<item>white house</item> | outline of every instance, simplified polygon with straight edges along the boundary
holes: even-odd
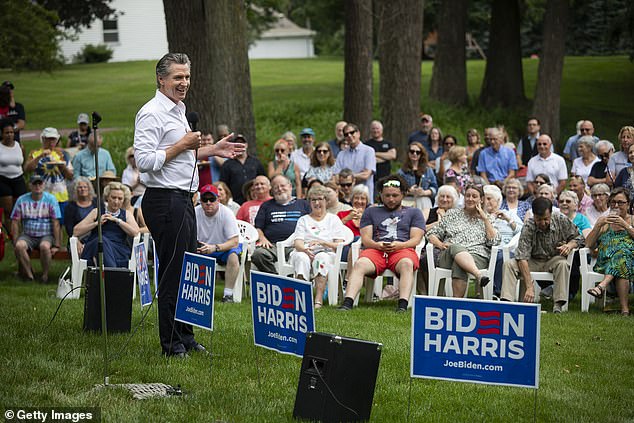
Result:
[[[69,63],[85,44],[107,44],[114,52],[111,61],[116,62],[136,60],[157,60],[168,51],[165,18],[162,0],[114,0],[110,6],[121,13],[113,20],[97,20],[92,23],[91,28],[83,28],[76,40],[62,40],[61,45],[62,54]],[[305,58],[314,57],[313,37],[315,32],[298,26],[279,13],[277,25],[262,33],[261,37],[249,49],[249,58]]]

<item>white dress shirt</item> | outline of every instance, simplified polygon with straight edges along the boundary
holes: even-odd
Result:
[[[154,99],[147,102],[137,113],[135,121],[134,150],[135,158],[138,168],[141,173],[140,180],[146,187],[176,189],[194,192],[198,189],[198,174],[194,152],[189,150],[184,151],[166,163],[166,155],[165,150],[180,140],[190,129],[185,112],[186,108],[183,102],[175,103],[157,89]]]

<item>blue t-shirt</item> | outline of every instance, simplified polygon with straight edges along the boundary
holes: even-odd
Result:
[[[416,227],[425,230],[425,221],[421,211],[417,208],[405,207],[401,207],[401,209],[391,211],[382,206],[368,207],[364,212],[360,221],[360,229],[371,225],[373,229],[372,239],[377,242],[390,242],[397,241],[404,242],[410,240],[410,227]]]
[[[254,222],[256,228],[260,229],[271,243],[275,243],[287,239],[294,231],[300,217],[310,213],[310,205],[306,200],[300,199],[294,199],[285,205],[278,204],[274,198],[263,203],[259,209]]]
[[[592,229],[592,224],[591,226],[590,222],[586,216],[580,213],[576,213],[575,218],[574,216],[573,222],[577,227],[579,231],[579,234],[583,236],[582,231],[586,229]]]

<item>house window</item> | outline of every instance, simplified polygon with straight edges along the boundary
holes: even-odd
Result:
[[[115,43],[119,42],[118,24],[117,20],[103,20],[103,35],[105,43]]]

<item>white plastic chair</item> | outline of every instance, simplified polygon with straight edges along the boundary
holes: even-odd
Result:
[[[147,253],[147,246],[149,242],[145,243],[145,239],[146,235],[149,239],[149,233],[138,233],[133,240],[133,245],[131,251],[131,257],[129,261],[129,267],[128,265],[129,270],[133,273],[133,290],[132,288],[133,295],[133,299],[137,298],[136,297],[137,285],[136,262],[136,258],[134,253],[135,247],[142,243],[146,244],[146,255]]]
[[[426,247],[426,256],[428,267],[429,281],[428,296],[438,296],[438,292],[441,280],[445,280],[444,288],[446,297],[453,297],[452,278],[452,270],[435,266],[433,254],[433,244],[428,243]],[[486,269],[480,269],[481,275],[489,277],[490,281],[483,289],[483,298],[486,300],[491,300],[493,296],[493,285],[495,268],[497,261],[497,255],[500,247],[495,245],[492,249],[489,264]],[[467,288],[464,295],[466,299],[469,290],[468,285],[469,281],[467,279]]]
[[[256,229],[250,223],[239,220],[237,220],[243,246],[243,250],[247,250],[243,260],[241,256],[241,265],[234,289],[234,302],[241,302],[243,291],[247,295],[249,294],[249,290],[244,290],[244,286],[248,279],[248,273],[246,270],[247,262],[250,263],[252,255],[255,250],[256,241],[259,239],[259,235]]]
[[[605,276],[592,270],[593,265],[597,260],[593,258],[591,263],[589,265],[587,260],[590,250],[587,248],[582,248],[579,250],[580,260],[581,286],[581,312],[588,312],[589,308],[589,305],[595,301],[595,297],[587,293],[588,289],[595,287],[603,278]]]
[[[78,238],[73,235],[69,240],[70,245],[71,263],[71,275],[72,289],[82,286],[83,282],[83,278],[84,272],[87,268],[87,260],[83,259],[80,259],[77,248]],[[80,296],[80,290],[76,289],[66,298],[78,299]]]
[[[339,270],[341,266],[341,257],[343,246],[350,244],[354,237],[354,233],[348,228],[344,226],[341,235],[342,243],[339,243],[335,252],[335,258],[332,269],[328,269],[327,288],[328,286],[328,301],[330,305],[336,305],[338,301],[339,279],[340,274]],[[285,248],[293,246],[295,238],[294,232],[290,237],[285,240],[276,243],[278,261],[276,265],[279,275],[284,276],[293,275],[295,272],[294,268],[287,262],[285,255]]]
[[[365,288],[365,302],[371,302],[374,296],[381,297],[383,286],[383,278],[388,277],[394,278],[395,284],[398,284],[398,276],[388,269],[386,269],[382,274],[378,275],[373,279],[371,278],[365,278],[364,284]],[[351,245],[352,253],[352,260],[354,264],[358,259],[362,242],[361,238]],[[414,271],[412,287],[408,303],[408,308],[411,308],[413,304],[413,298],[415,294],[418,269]],[[419,244],[415,247],[415,251],[419,260],[425,241],[424,235]],[[354,301],[354,305],[357,305],[359,300],[359,295],[358,293]]]
[[[530,272],[532,280],[533,280],[535,296],[535,302],[538,303],[540,299],[541,288],[537,282],[538,281],[550,281],[554,282],[554,275],[550,272]],[[566,304],[562,307],[562,311],[568,311],[568,307],[569,303],[568,299],[569,289],[569,281],[565,284],[566,298]],[[574,257],[574,253],[578,250],[574,249],[569,254],[566,261],[570,269]]]

